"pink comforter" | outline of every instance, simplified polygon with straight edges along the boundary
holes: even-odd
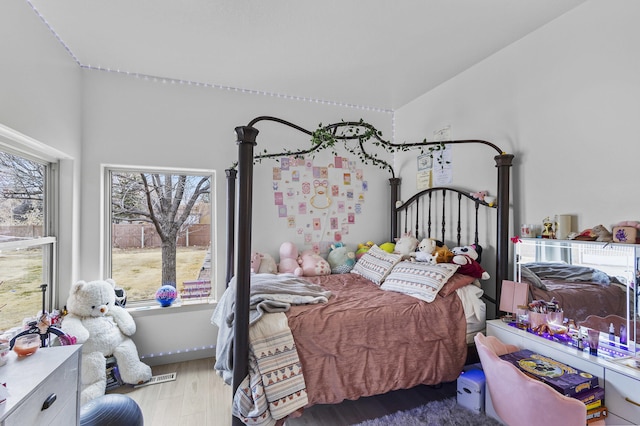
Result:
[[[338,403],[344,400],[385,393],[392,390],[409,388],[422,384],[437,384],[455,380],[461,371],[467,354],[465,314],[461,302],[455,292],[445,297],[438,296],[434,302],[428,303],[406,295],[382,290],[376,285],[356,274],[347,273],[318,277],[304,277],[333,292],[328,304],[292,306],[287,315],[301,362],[309,399],[309,405]]]

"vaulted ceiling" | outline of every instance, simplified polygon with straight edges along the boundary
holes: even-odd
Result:
[[[70,57],[83,67],[108,69],[170,79],[390,110],[398,108],[581,4],[585,0],[325,0],[319,1],[293,0],[25,0],[70,52]]]

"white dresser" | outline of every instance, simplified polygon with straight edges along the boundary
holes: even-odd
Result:
[[[586,351],[581,351],[576,348],[557,343],[511,326],[500,320],[487,321],[486,328],[487,335],[496,337],[505,343],[515,345],[523,349],[528,349],[587,372],[599,378],[599,386],[605,389],[605,404],[608,410],[607,424],[616,425],[640,425],[640,370],[622,365],[616,362],[608,361],[602,357],[592,356]]]
[[[0,404],[0,426],[21,425],[38,426],[43,425],[60,426],[79,425],[79,399],[80,355],[81,345],[39,348],[33,355],[19,359],[12,350],[9,356],[7,364],[0,367],[0,383],[5,383],[10,395],[6,401]]]

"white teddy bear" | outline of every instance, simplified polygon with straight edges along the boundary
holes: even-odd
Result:
[[[115,305],[115,282],[110,279],[87,282],[79,281],[72,286],[67,302],[67,313],[62,323],[62,331],[77,338],[77,343],[82,344],[81,377],[81,405],[104,394],[106,389],[106,357],[111,355],[115,356],[122,381],[131,384],[140,384],[150,380],[152,376],[151,368],[140,360],[135,344],[130,337],[137,331],[134,319],[124,308]]]

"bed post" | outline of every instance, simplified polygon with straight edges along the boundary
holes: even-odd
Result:
[[[498,219],[497,232],[496,274],[496,290],[495,294],[496,302],[496,316],[500,316],[499,307],[498,309],[501,293],[502,280],[509,278],[508,277],[509,249],[509,218],[510,180],[510,170],[514,156],[515,155],[502,153],[503,154],[494,157],[498,169],[497,178],[498,176],[497,189],[499,198],[497,202]]]
[[[399,229],[398,214],[396,208],[396,204],[398,200],[399,196],[399,186],[402,179],[394,177],[389,179],[389,183],[391,188],[390,195],[390,212],[391,216],[390,225],[390,230],[389,241],[395,241],[394,238],[400,235]]]
[[[235,214],[236,192],[236,183],[237,169],[226,169],[227,185],[227,228],[226,251],[226,281],[227,287],[234,274],[235,248]]]
[[[240,126],[235,129],[237,135],[238,155],[239,188],[238,205],[238,242],[236,276],[236,291],[234,329],[233,368],[233,396],[248,372],[248,353],[250,278],[251,280],[250,265],[252,210],[253,167],[255,139],[258,133],[257,129],[247,126]],[[234,416],[233,425],[242,425],[241,420]]]

